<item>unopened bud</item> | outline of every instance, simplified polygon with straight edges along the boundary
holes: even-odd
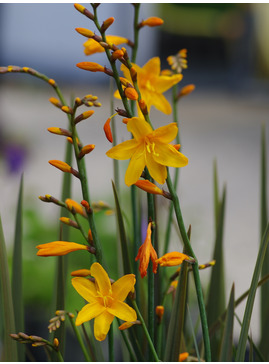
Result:
[[[155,311],[156,315],[158,318],[159,323],[161,322],[164,312],[164,306],[159,305],[158,307],[157,305]]]
[[[81,121],[86,119],[90,117],[94,114],[94,110],[89,110],[87,111],[86,111],[76,117],[74,121],[75,124],[79,123]]]
[[[141,112],[144,114],[142,115],[147,115],[148,113],[147,105],[146,104],[144,100],[142,99],[140,99],[138,103],[139,103],[139,108],[140,106]]]
[[[107,140],[111,143],[113,142],[113,138],[111,128],[110,126],[111,118],[112,117],[108,118],[104,125],[103,129],[105,133]]]
[[[72,115],[73,113],[73,109],[68,106],[64,105],[66,106],[63,106],[62,105],[61,110],[68,114]]]
[[[137,72],[134,67],[131,67],[130,72],[131,77],[133,82],[136,82],[137,80]]]
[[[47,129],[49,132],[54,134],[66,136],[70,136],[72,135],[70,131],[66,129],[55,127],[51,127]]]
[[[65,217],[60,217],[59,220],[63,223],[69,226],[74,227],[74,228],[79,229],[79,227],[77,223],[69,218]]]
[[[113,23],[115,19],[113,18],[115,17],[111,17],[107,19],[103,22],[103,23],[101,27],[101,33],[106,31]]]
[[[59,100],[54,97],[51,97],[49,100],[53,105],[59,108],[62,108],[63,105],[62,104]]]
[[[58,160],[50,160],[49,163],[53,166],[59,169],[64,172],[70,173],[77,177],[79,177],[79,173],[66,163]]]
[[[164,21],[161,18],[157,17],[150,17],[140,23],[139,26],[140,27],[146,26],[153,27],[162,25]]]
[[[81,203],[82,206],[86,209],[87,213],[92,213],[92,210],[89,204],[86,200],[82,200]]]
[[[191,84],[184,86],[180,91],[177,96],[177,100],[178,99],[191,93],[195,90],[195,86],[194,84]]]
[[[91,274],[89,269],[78,269],[80,270],[73,271],[71,272],[71,276],[84,277],[86,277],[90,275]]]
[[[132,87],[127,87],[126,89],[125,87],[124,93],[127,98],[131,100],[137,100],[138,98],[138,94],[136,90]]]
[[[113,60],[119,59],[123,57],[124,56],[124,52],[122,50],[118,49],[119,50],[116,50],[112,53],[111,58]]]
[[[80,204],[75,201],[71,199],[67,199],[66,198],[65,203],[69,211],[71,211],[74,215],[74,213],[78,213],[83,216],[86,217],[86,214],[83,208]]]
[[[75,28],[76,31],[80,34],[88,38],[92,38],[95,35],[93,31],[92,33],[92,31],[85,28]]]
[[[105,68],[99,64],[95,62],[81,62],[76,64],[77,67],[88,71],[95,72],[105,72]]]
[[[87,9],[83,6],[79,4],[74,4],[74,6],[78,11],[92,20],[94,20],[94,15]]]
[[[59,346],[59,340],[56,338],[54,338],[53,343],[56,348],[60,347]]]
[[[78,155],[78,159],[84,158],[83,157],[87,154],[88,154],[94,150],[95,146],[94,144],[91,144],[87,145],[83,147]]]

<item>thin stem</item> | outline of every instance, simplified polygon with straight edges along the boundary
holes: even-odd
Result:
[[[142,4],[137,3],[135,4],[133,4],[135,9],[134,20],[134,45],[132,55],[132,62],[135,63],[136,61],[137,52],[138,48],[139,31],[138,24],[139,15],[140,5]]]
[[[89,355],[88,351],[87,351],[82,338],[77,327],[74,322],[73,318],[69,316],[70,322],[76,337],[83,353],[86,360],[87,361],[89,362],[92,361]]]
[[[113,362],[115,361],[114,350],[114,337],[113,324],[111,324],[110,329],[108,334],[108,338],[109,354],[109,362]]]
[[[198,302],[200,313],[201,323],[203,335],[205,350],[205,357],[206,361],[211,361],[211,354],[208,327],[206,314],[204,301],[199,272],[198,262],[190,243],[185,227],[181,211],[178,197],[173,186],[169,172],[167,168],[167,180],[166,180],[169,191],[172,197],[172,201],[174,206],[176,217],[187,255],[189,255],[194,258],[195,262],[193,265],[193,272]]]
[[[142,315],[141,314],[136,303],[136,301],[132,300],[132,303],[134,308],[137,313],[138,318],[140,321],[145,334],[148,342],[149,343],[149,347],[153,355],[155,361],[159,362],[160,361],[154,346],[149,333],[146,326],[145,322]]]

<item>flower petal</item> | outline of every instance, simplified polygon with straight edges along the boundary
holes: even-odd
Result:
[[[148,122],[147,122],[142,118],[136,117],[134,117],[130,119],[127,124],[127,130],[132,133],[135,139],[135,140],[139,141],[142,138],[149,134],[153,132],[152,128]]]
[[[161,67],[160,66],[160,58],[158,57],[152,57],[143,67],[143,71],[151,75],[154,75],[159,76],[160,74]]]
[[[97,293],[95,285],[93,282],[86,278],[80,277],[76,277],[71,280],[73,286],[80,295],[87,301],[91,303],[93,302],[97,302],[96,295],[97,297]]]
[[[158,142],[165,143],[169,143],[173,141],[175,139],[178,132],[178,128],[176,123],[170,123],[170,124],[162,126],[153,131],[152,136],[152,140],[154,137],[154,140],[156,143],[157,145],[157,140],[155,141],[155,139],[159,139],[158,140]]]
[[[110,295],[112,291],[111,289],[111,285],[109,277],[107,273],[102,266],[98,263],[93,263],[90,269],[91,271],[91,277],[92,275],[95,279],[95,283],[97,286],[97,290],[100,291],[101,295],[105,296]]]
[[[85,305],[79,312],[77,317],[76,320],[76,325],[78,326],[85,322],[86,322],[98,316],[103,313],[106,309],[105,307],[101,305],[97,302],[93,302],[95,303],[90,303]]]
[[[155,154],[152,155],[154,160],[158,163],[165,166],[176,167],[183,167],[187,165],[188,163],[188,158],[181,153],[179,152],[171,145],[170,144],[156,143],[155,148]]]
[[[112,297],[117,300],[122,301],[124,301],[126,298],[129,292],[133,290],[136,280],[134,274],[127,274],[117,280],[116,282],[112,284]]]
[[[100,315],[95,318],[94,323],[94,334],[95,338],[99,341],[101,341],[105,340],[107,334],[110,328],[110,326],[114,318],[114,315],[110,314],[107,310]]]
[[[139,178],[146,164],[145,159],[144,145],[140,145],[137,149],[130,161],[130,162],[126,171],[125,178],[125,182],[127,186],[129,186],[135,183]]]
[[[166,166],[159,163],[155,161],[155,160],[153,157],[153,153],[146,153],[146,164],[148,168],[150,174],[152,178],[161,184],[164,184],[167,177],[167,171]],[[156,150],[156,145],[155,147],[155,152]]]
[[[156,93],[152,93],[152,99],[154,101],[150,104],[156,107],[156,109],[164,113],[165,114],[171,114],[172,110],[170,103],[168,101],[163,94],[155,92]]]
[[[112,305],[109,307],[107,309],[108,312],[122,320],[127,321],[134,321],[138,318],[137,317],[136,311],[127,304],[123,302],[119,301],[114,301]]]
[[[166,76],[160,76],[156,81],[155,85],[154,85],[156,90],[160,93],[163,93],[176,84],[182,80],[183,76],[182,74],[176,74],[178,75]]]
[[[131,156],[135,153],[138,144],[136,140],[132,139],[123,142],[113,147],[109,150],[106,153],[107,156],[114,159],[123,160],[131,158]]]

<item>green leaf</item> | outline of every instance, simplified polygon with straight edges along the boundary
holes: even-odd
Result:
[[[261,140],[261,199],[260,226],[260,230],[261,238],[265,230],[268,219],[267,206],[267,171],[266,167],[267,163],[267,158],[265,134],[265,129],[264,125],[262,129]],[[259,347],[266,359],[269,360],[269,344],[268,346],[269,338],[269,330],[268,332],[269,318],[268,306],[269,296],[269,282],[268,282],[262,286],[261,291],[261,298],[260,302],[261,306],[260,314],[261,316],[261,339]],[[269,273],[269,251],[268,247],[265,254],[264,261],[262,267],[261,276],[264,276]]]
[[[247,301],[241,330],[235,360],[238,361],[244,361],[245,354],[249,327],[253,308],[255,297],[256,291],[258,284],[261,269],[268,244],[269,240],[269,223],[268,223],[264,234],[261,243],[257,258],[253,275],[251,283],[250,290]]]
[[[16,332],[24,332],[24,312],[23,289],[23,281],[22,258],[22,225],[23,197],[23,175],[21,178],[17,206],[15,228],[15,232],[13,253],[12,268],[12,295],[14,311],[15,324],[15,328]],[[25,345],[18,344],[17,342],[18,358],[19,361],[25,361]]]
[[[215,211],[218,215],[217,222],[217,226],[213,259],[217,261],[214,267],[212,267],[209,288],[207,303],[207,312],[208,324],[209,328],[218,318],[222,314],[225,309],[226,304],[225,301],[225,284],[224,279],[225,275],[224,273],[223,250],[223,242],[224,220],[225,211],[226,193],[226,188],[224,188],[221,202],[218,203],[219,208]],[[221,338],[221,332],[217,332],[211,340],[212,354],[212,360],[216,361],[219,355],[220,342]],[[217,203],[215,200],[215,206]]]
[[[123,264],[123,268],[124,274],[127,274],[132,273],[133,269],[132,271],[129,255],[129,249],[124,224],[123,217],[120,205],[116,188],[114,183],[112,180],[112,184],[115,202],[116,208],[116,215],[118,224],[118,228],[121,245],[122,260]]]
[[[233,348],[233,331],[234,311],[235,307],[234,296],[234,283],[231,290],[230,297],[227,309],[227,313],[225,323],[222,340],[221,345],[220,356],[219,361],[222,362],[231,362],[232,360]]]
[[[165,351],[164,360],[166,362],[178,362],[181,346],[182,338],[186,306],[187,285],[188,281],[188,263],[184,261],[181,266],[181,268],[177,287],[176,292],[175,300],[173,304],[171,316],[169,324]]]
[[[1,217],[0,220],[0,280],[1,292],[3,308],[1,312],[2,315],[1,320],[3,321],[4,331],[3,356],[0,360],[7,361],[15,362],[18,360],[17,349],[17,344],[14,340],[10,338],[9,334],[15,333],[15,324],[14,313],[11,288],[8,265],[6,248],[2,226]]]

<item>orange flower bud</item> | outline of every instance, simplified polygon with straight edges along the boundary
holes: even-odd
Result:
[[[71,276],[85,277],[90,275],[90,270],[88,269],[81,269],[71,272]]]
[[[188,352],[184,352],[184,353],[179,354],[179,360],[177,361],[182,362],[184,361],[188,358],[189,354]]]
[[[111,17],[107,19],[103,22],[103,23],[101,27],[101,32],[103,32],[107,30],[113,23],[115,19],[113,18],[115,17]]]
[[[94,110],[90,110],[86,111],[76,117],[74,123],[76,124],[83,120],[84,120],[90,117],[94,114]]]
[[[159,319],[160,320],[162,319],[164,312],[164,306],[160,305],[158,306],[156,306],[155,312],[157,316]]]
[[[62,104],[59,100],[54,97],[51,97],[49,100],[53,105],[59,108],[62,108],[63,105]]]
[[[59,340],[56,338],[54,338],[53,343],[56,348],[60,347],[59,346]]]
[[[77,4],[74,4],[74,6],[76,9],[77,10],[81,13],[83,14],[92,20],[94,20],[94,15],[87,9],[83,6],[79,4],[75,3]]]
[[[91,229],[89,229],[88,232],[88,240],[91,245],[93,245],[93,238]]]
[[[127,321],[123,323],[123,324],[118,327],[119,329],[120,330],[124,330],[129,328],[136,324],[140,324],[142,323],[138,320],[134,321]]]
[[[148,180],[138,180],[135,184],[136,186],[145,191],[149,193],[161,195],[163,195],[163,191],[153,183]]]
[[[119,50],[114,51],[111,56],[111,59],[114,60],[122,58],[124,56],[124,52],[122,50],[118,49]]]
[[[191,93],[195,90],[195,86],[194,84],[190,84],[188,85],[187,85],[182,88],[177,96],[178,99]]]
[[[95,35],[93,31],[92,33],[92,31],[85,28],[75,28],[76,31],[80,34],[88,38],[90,38],[94,36]]]
[[[82,105],[82,101],[78,96],[77,98],[76,96],[75,101],[76,106],[81,106]]]
[[[77,223],[69,218],[65,217],[60,217],[59,220],[63,223],[69,226],[79,229],[79,227]]]
[[[138,94],[136,90],[132,87],[129,87],[125,88],[124,92],[126,97],[131,100],[137,100],[138,98]]]
[[[105,68],[97,63],[95,62],[81,62],[76,65],[77,67],[88,71],[95,72],[105,72]]]
[[[48,83],[52,86],[56,86],[56,83],[54,79],[49,79]]]
[[[131,77],[133,82],[136,82],[137,80],[137,72],[134,67],[131,67],[130,72]]]
[[[130,80],[125,79],[127,78],[121,77],[120,76],[120,80],[123,86],[128,87],[132,87],[132,86],[129,81]]]
[[[112,117],[108,118],[104,125],[104,127],[103,127],[107,140],[112,143],[113,142],[113,138],[111,128],[110,126],[111,118]]]
[[[67,163],[57,160],[50,160],[49,162],[50,164],[64,172],[71,173],[72,167],[67,164]]]
[[[162,25],[164,21],[161,18],[157,17],[150,17],[145,20],[141,22],[141,26],[146,26],[153,27]]]
[[[67,199],[66,198],[65,203],[69,211],[71,211],[73,213],[77,213],[85,217],[87,216],[85,211],[81,205],[75,201],[71,199]]]
[[[42,244],[41,244],[35,247],[39,249],[37,253],[38,256],[45,256],[43,257],[52,256],[60,256],[65,255],[71,252],[79,250],[88,250],[88,248],[86,245],[78,244],[73,242],[61,241],[54,241],[54,242]]]
[[[190,257],[182,253],[178,252],[172,252],[164,255],[155,261],[156,264],[160,264],[162,266],[172,266],[181,265],[184,260],[192,259]]]
[[[61,110],[68,114],[73,114],[73,112],[72,108],[71,108],[68,106],[63,106],[62,105]]]
[[[89,154],[95,147],[95,145],[94,144],[90,144],[85,146],[81,149],[81,150],[78,156],[78,159],[82,159],[80,158],[84,157],[84,155]]]
[[[147,105],[146,104],[144,100],[142,99],[140,99],[138,103],[139,103],[139,108],[140,106],[141,112],[144,114],[142,115],[147,115],[148,113]]]
[[[61,128],[55,127],[51,127],[47,129],[49,132],[57,135],[70,136],[72,135],[70,131],[69,133],[69,130]]]

